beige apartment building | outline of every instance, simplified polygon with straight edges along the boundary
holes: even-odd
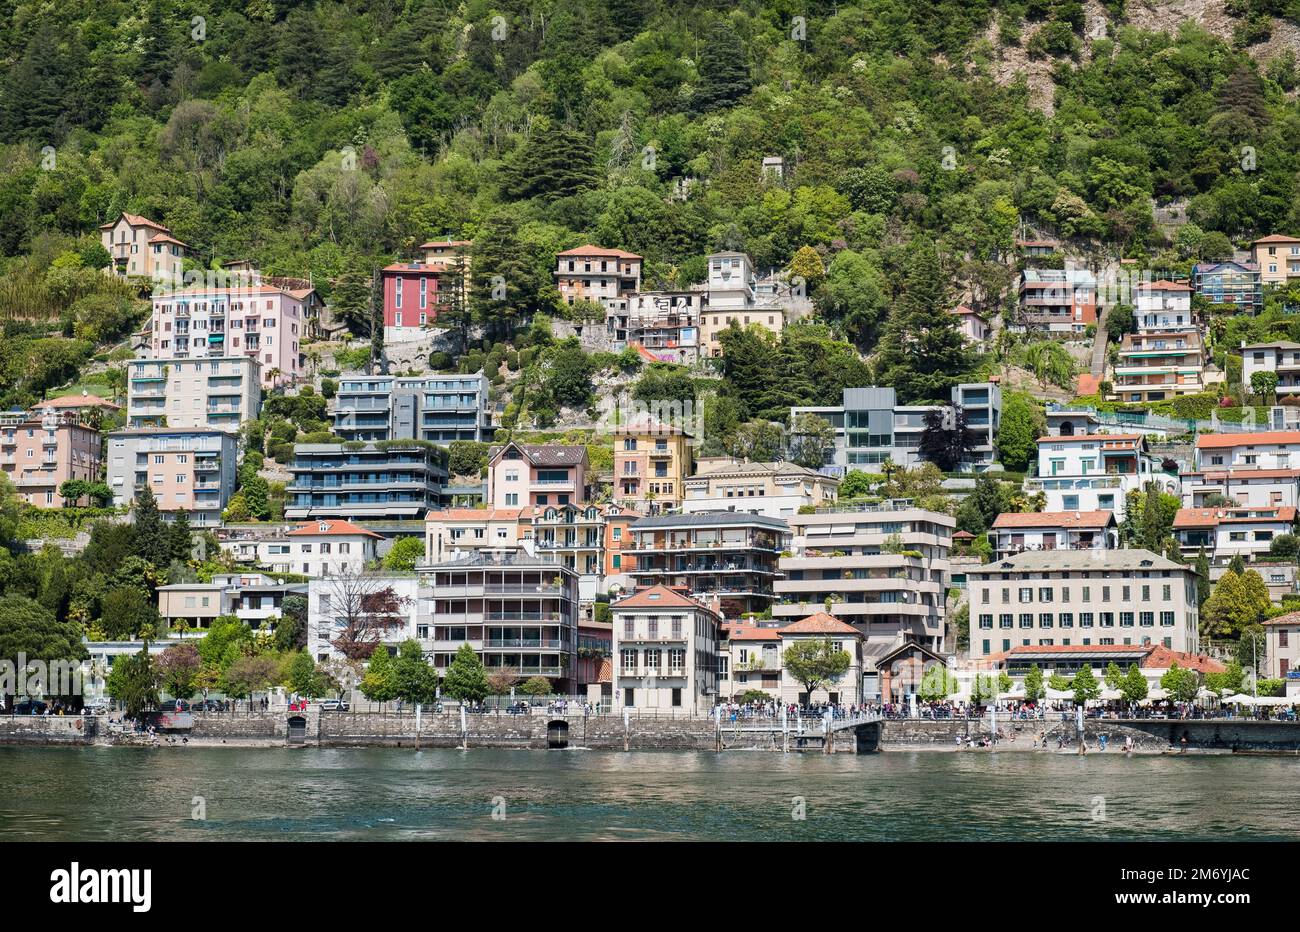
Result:
[[[1290,279],[1300,278],[1300,238],[1277,234],[1273,234],[1254,241],[1250,248],[1251,259],[1259,266],[1261,279],[1264,285],[1283,286]]]
[[[911,641],[935,651],[943,651],[945,607],[949,568],[948,559],[955,521],[952,517],[899,502],[876,506],[847,506],[814,514],[796,514],[788,519],[793,535],[793,553],[780,557],[773,618],[791,622],[823,609],[864,635],[869,649],[888,649]]]
[[[192,524],[209,527],[220,525],[222,512],[234,491],[236,476],[237,441],[234,435],[223,431],[179,428],[140,428],[112,432],[108,436],[108,482],[117,506],[129,506],[146,486],[152,490],[160,512],[187,511]]]
[[[970,601],[970,657],[975,662],[1020,647],[1161,645],[1173,651],[1199,653],[1198,602],[1194,569],[1141,549],[1027,552],[969,570],[967,585]]]
[[[484,550],[492,551],[517,549],[524,541],[531,538],[533,509],[528,507],[523,508],[449,509],[428,512],[425,521],[425,558],[428,563],[439,563],[454,560],[472,552]]]
[[[167,227],[138,215],[123,212],[117,219],[100,226],[102,244],[112,258],[112,263],[105,271],[123,277],[140,277],[180,282],[184,277],[183,261],[188,249],[187,245],[173,236]]]
[[[1123,401],[1142,402],[1163,400],[1181,395],[1198,393],[1204,390],[1202,375],[1206,360],[1201,334],[1194,330],[1180,331],[1158,331],[1124,335],[1114,372],[1114,391]]]
[[[102,458],[101,436],[99,431],[85,422],[76,410],[49,406],[39,406],[26,413],[0,414],[0,470],[13,484],[24,501],[36,507],[61,507],[64,502],[58,491],[61,484],[70,479],[99,481]]]
[[[1266,637],[1266,658],[1263,675],[1268,678],[1277,678],[1286,679],[1295,675],[1300,675],[1300,612],[1293,612],[1263,621]]]
[[[738,462],[728,457],[698,459],[695,474],[683,479],[684,498],[680,505],[683,513],[702,511],[744,511],[787,519],[797,513],[801,507],[823,507],[834,504],[840,480],[789,462],[765,463]]]
[[[616,703],[628,709],[707,713],[718,697],[718,659],[722,616],[713,609],[661,584],[638,592],[613,604],[613,693]]]
[[[229,356],[201,359],[135,359],[127,362],[128,427],[204,428],[238,433],[241,424],[259,416],[262,397],[260,363],[256,358],[245,356]]]
[[[554,276],[562,300],[570,306],[578,301],[588,301],[602,305],[606,310],[626,314],[630,298],[641,290],[642,257],[623,250],[602,247],[589,244],[558,253]]]

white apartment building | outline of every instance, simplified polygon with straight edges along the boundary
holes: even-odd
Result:
[[[970,657],[977,662],[1017,647],[1094,646],[1160,644],[1174,651],[1199,651],[1199,617],[1195,570],[1141,549],[1027,552],[969,570],[967,586],[970,600]]]
[[[229,356],[189,360],[134,359],[127,362],[128,427],[210,428],[237,434],[243,422],[258,418],[262,398],[260,361],[250,356]]]
[[[1300,469],[1233,469],[1229,468],[1181,473],[1181,485],[1183,505],[1190,508],[1206,506],[1211,503],[1211,496],[1221,496],[1233,505],[1244,507],[1300,507]]]
[[[908,501],[878,506],[849,506],[814,514],[796,514],[788,519],[793,532],[792,555],[780,557],[773,618],[786,623],[823,610],[854,627],[866,640],[868,647],[889,648],[910,640],[936,651],[943,650],[949,552],[955,520],[947,515],[912,507]]]
[[[1226,563],[1238,556],[1249,562],[1268,555],[1274,538],[1293,532],[1297,513],[1295,506],[1275,507],[1219,507],[1180,508],[1173,523],[1173,530],[1184,556],[1192,558],[1203,548],[1215,563]]]
[[[840,480],[789,462],[765,463],[741,463],[729,458],[719,457],[698,460],[695,474],[683,479],[684,495],[681,509],[684,514],[708,511],[738,511],[789,519],[803,506],[822,507],[834,504]]]
[[[1287,470],[1300,467],[1300,431],[1263,431],[1257,432],[1200,434],[1195,443],[1194,465],[1198,471],[1211,471],[1227,468],[1238,469]]]
[[[1025,479],[1025,490],[1032,493],[1042,491],[1047,497],[1046,512],[1111,510],[1117,521],[1123,521],[1126,511],[1126,495],[1131,490],[1143,490],[1149,482],[1156,482],[1162,490],[1176,495],[1180,490],[1179,479],[1163,472],[1157,459],[1146,452],[1146,437],[1141,434],[1107,434],[1070,435],[1039,437],[1037,477]]]
[[[1028,513],[1004,512],[998,515],[987,534],[997,559],[1026,551],[1115,549],[1119,546],[1117,523],[1113,512],[1104,510]]]
[[[362,577],[325,577],[312,579],[308,585],[308,652],[319,662],[327,662],[344,657],[336,642],[346,637],[354,637],[364,628],[367,640],[393,647],[416,636],[421,591],[420,580],[415,575],[369,574]]]
[[[1134,295],[1134,315],[1138,333],[1159,332],[1167,333],[1188,331],[1195,327],[1191,309],[1192,287],[1186,284],[1161,280],[1151,283],[1141,283],[1136,287]]]
[[[223,548],[237,560],[248,561],[272,571],[321,577],[342,573],[359,573],[377,559],[377,546],[382,536],[341,519],[319,519],[302,525],[285,533],[261,538],[233,539],[222,544]]]
[[[625,708],[652,711],[706,714],[717,700],[719,655],[722,616],[709,607],[667,587],[657,584],[612,604],[613,694],[616,702]]]
[[[1257,372],[1270,372],[1277,376],[1277,390],[1279,394],[1300,388],[1300,343],[1282,340],[1267,343],[1247,344],[1243,341],[1240,347],[1242,359],[1242,383],[1249,391],[1252,378]]]

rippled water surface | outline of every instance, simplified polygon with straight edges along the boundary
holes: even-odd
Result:
[[[817,754],[470,750],[175,748],[0,748],[0,840],[206,840],[282,839],[425,840],[879,840],[1300,839],[1300,808],[1294,804],[1300,757],[1150,756],[893,752],[866,756]],[[198,805],[206,806],[206,819],[191,818]]]

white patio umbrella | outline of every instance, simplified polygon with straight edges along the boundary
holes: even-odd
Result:
[[[1057,690],[1050,687],[1045,687],[1045,694],[1048,699],[1055,700],[1072,700],[1074,696],[1073,692],[1068,690]]]
[[[1107,687],[1102,689],[1099,695],[1099,699],[1105,701],[1117,701],[1123,698],[1123,693],[1119,690]]]
[[[1218,692],[1203,687],[1198,690],[1197,695],[1197,699],[1220,699],[1221,697]]]
[[[1148,698],[1152,700],[1163,700],[1168,698],[1168,691],[1162,688],[1149,689]]]
[[[1256,704],[1256,697],[1247,694],[1239,693],[1238,694],[1230,695],[1224,698],[1223,702],[1233,704],[1252,705]]]

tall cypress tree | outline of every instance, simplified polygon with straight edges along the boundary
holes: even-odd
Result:
[[[170,543],[168,533],[158,508],[156,498],[147,483],[135,499],[133,527],[132,546],[133,553],[164,570],[170,563]]]

